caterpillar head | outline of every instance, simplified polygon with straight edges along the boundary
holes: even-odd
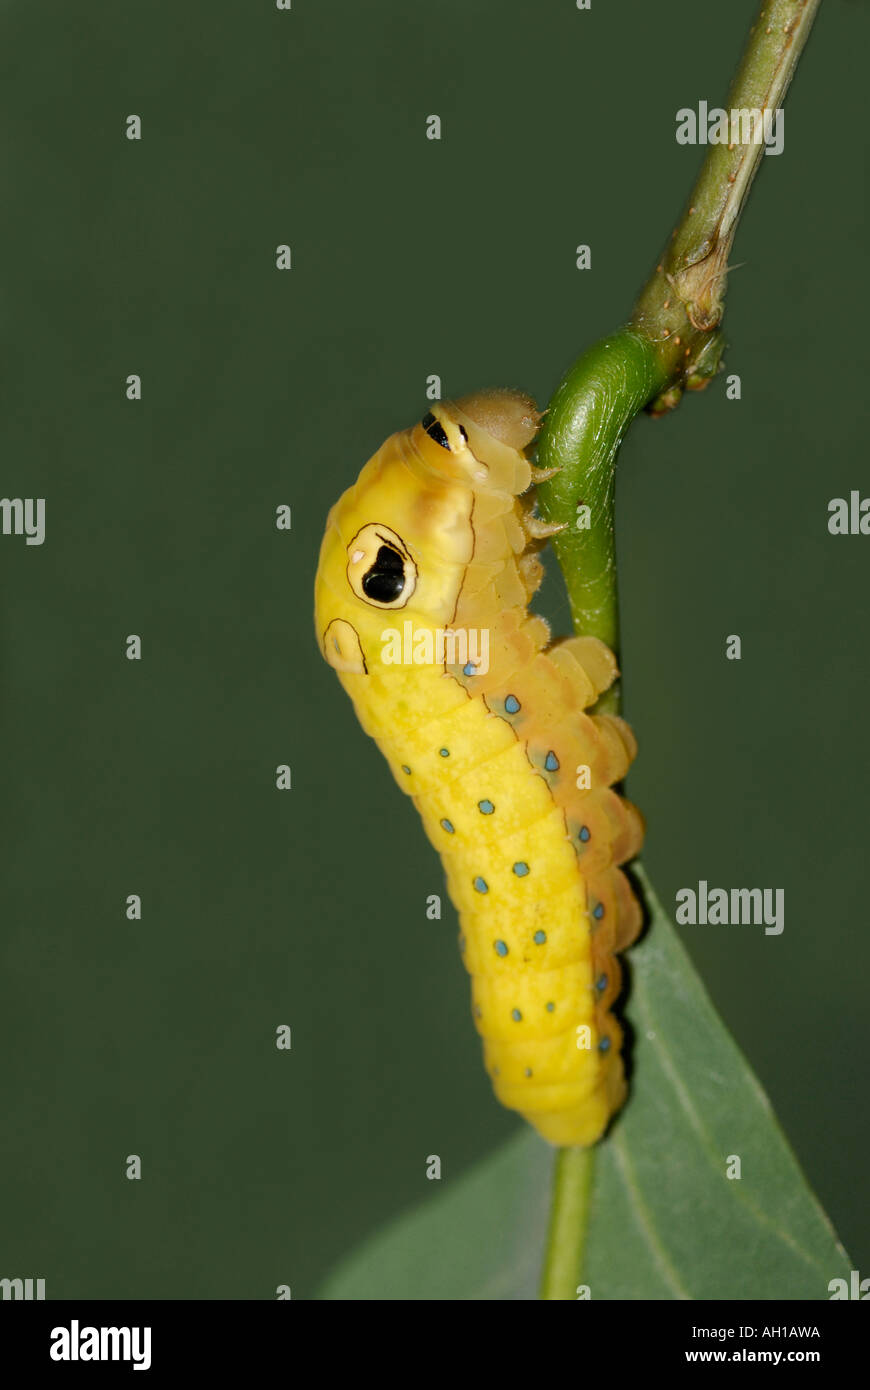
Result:
[[[321,550],[315,589],[315,618],[318,638],[327,661],[341,672],[366,673],[381,650],[384,630],[410,618],[415,627],[450,628],[467,568],[475,552],[474,512],[510,510],[514,498],[529,487],[533,470],[523,451],[535,436],[540,419],[533,400],[522,392],[490,390],[452,402],[436,403],[416,426],[391,436],[364,467],[357,481],[331,509]]]

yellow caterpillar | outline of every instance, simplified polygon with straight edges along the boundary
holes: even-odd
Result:
[[[594,1144],[626,1096],[619,1027],[610,1010],[622,983],[614,953],[630,944],[640,927],[641,910],[618,866],[636,854],[644,834],[639,812],[613,792],[636,752],[635,740],[623,719],[583,713],[618,674],[611,650],[595,638],[575,638],[548,645],[548,624],[527,609],[543,573],[536,552],[552,529],[533,517],[533,482],[543,479],[524,453],[541,420],[531,399],[518,392],[494,391],[434,406],[421,423],[388,438],[330,512],[315,584],[315,622],[323,653],[352,699],[361,725],[377,741],[401,789],[412,797],[441,859],[461,924],[460,950],[472,980],[473,1014],[496,1095],[555,1145]]]

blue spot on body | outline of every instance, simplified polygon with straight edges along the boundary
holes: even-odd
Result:
[[[466,946],[466,939],[464,935],[461,935],[459,941],[459,948],[461,953],[464,953]]]
[[[410,775],[411,771],[410,767],[406,765],[402,765],[402,771],[406,774]]]
[[[596,982],[595,987],[599,992],[603,992],[606,988],[607,984],[607,974],[601,974]]]
[[[445,748],[441,748],[439,751],[441,757],[449,757],[449,750]]]
[[[463,668],[462,674],[468,677],[474,676],[476,672],[474,665],[469,660]]]
[[[508,714],[515,714],[520,710],[521,706],[519,700],[513,695],[508,695],[505,701],[505,709]]]
[[[489,815],[494,812],[494,805],[489,799],[485,799],[478,802],[478,808],[482,814]]]
[[[523,861],[519,861],[513,864],[513,871],[516,876],[523,877],[529,874],[529,865]]]
[[[442,819],[440,823],[443,829],[449,834],[454,834],[454,827],[451,822],[447,819]]]
[[[502,940],[496,940],[494,943],[494,948],[497,954],[501,957],[505,957],[508,953],[508,945]]]
[[[593,917],[597,920],[603,918],[605,910],[603,903],[598,903],[593,910]]]
[[[524,1075],[527,1077],[531,1077],[533,1073],[531,1069],[527,1067],[526,1069],[525,1067]]]
[[[551,1001],[546,1004],[546,1010],[549,1012],[553,1012],[555,1008],[555,1003]]]
[[[514,1021],[522,1021],[522,1015],[520,1009],[514,1008],[511,1012],[511,1016]]]
[[[599,1051],[606,1052],[610,1049],[611,1041],[609,1037],[605,1037],[600,1040],[598,1047]]]
[[[485,880],[481,876],[477,876],[474,880],[473,885],[476,891],[480,893],[488,893],[488,886]]]
[[[579,838],[583,843],[587,842],[590,838],[590,831],[586,826],[582,826],[579,832]]]
[[[545,943],[547,939],[546,932],[542,930],[539,930],[534,933],[533,939],[536,944],[541,944]]]
[[[559,761],[554,752],[551,749],[547,754],[545,759],[544,766],[547,771],[555,771],[559,769],[560,765]]]

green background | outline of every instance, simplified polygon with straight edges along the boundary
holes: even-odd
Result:
[[[279,1283],[309,1298],[332,1263],[384,1219],[435,1193],[424,1159],[439,1153],[447,1184],[518,1128],[492,1099],[473,1030],[452,913],[427,921],[426,895],[444,890],[439,862],[314,643],[311,588],[327,509],[383,439],[423,413],[426,376],[440,373],[447,396],[487,385],[523,385],[544,403],[575,354],[622,321],[677,217],[704,151],[675,144],[676,109],[723,101],[755,0],[687,12],[682,0],[625,0],[578,12],[571,0],[297,1],[284,13],[267,0],[5,3],[0,10],[4,215],[0,439],[4,496],[46,497],[46,544],[0,536],[4,828],[0,1277],[45,1277],[48,1297],[272,1298]],[[626,708],[641,745],[628,788],[649,822],[645,863],[665,905],[686,885],[783,887],[787,927],[778,939],[751,927],[684,927],[681,933],[718,1007],[754,1066],[857,1268],[870,1272],[870,1217],[866,1201],[866,849],[868,538],[827,534],[828,499],[869,488],[862,302],[867,211],[854,172],[867,155],[859,54],[870,38],[870,12],[853,0],[826,0],[786,104],[784,155],[766,159],[736,244],[727,315],[727,371],[741,374],[742,400],[726,401],[724,376],[666,420],[637,422],[620,459],[618,523]],[[567,632],[567,603],[554,579],[537,606]],[[143,401],[125,400],[127,374],[142,375]],[[293,271],[275,270],[275,247],[292,245]],[[142,922],[125,919],[127,894],[143,896]],[[292,765],[293,791],[276,791],[275,768]],[[592,245],[592,271],[574,269],[579,242]],[[729,633],[743,637],[743,660],[725,661]],[[424,138],[430,112],[444,121],[440,144]],[[292,531],[274,529],[278,505],[293,507]],[[275,1050],[277,1025],[292,1026],[292,1051]],[[129,113],[143,119],[141,142],[124,138]],[[142,636],[143,660],[124,658],[130,633]],[[124,1177],[130,1153],[142,1155],[142,1181]]]

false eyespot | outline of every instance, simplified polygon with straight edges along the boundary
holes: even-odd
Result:
[[[387,525],[368,523],[360,529],[350,547],[347,569],[348,580],[355,595],[366,603],[383,609],[404,607],[416,588],[417,569],[401,537]]]

